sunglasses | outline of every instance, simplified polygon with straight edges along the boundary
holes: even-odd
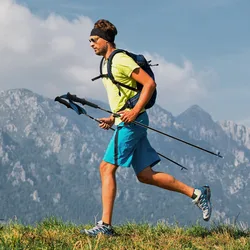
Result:
[[[98,37],[94,38],[90,38],[89,40],[90,44],[91,42],[96,43],[99,39],[101,37]]]

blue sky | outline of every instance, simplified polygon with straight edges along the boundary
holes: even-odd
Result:
[[[212,115],[213,120],[233,120],[250,126],[250,114],[249,110],[250,98],[250,73],[249,69],[250,61],[250,0],[219,0],[215,1],[195,0],[179,0],[171,1],[167,0],[149,1],[105,1],[87,0],[83,1],[71,0],[20,0],[16,1],[2,0],[12,8],[20,14],[20,20],[25,20],[24,33],[29,28],[30,48],[24,51],[29,51],[29,65],[33,65],[30,51],[35,51],[35,60],[42,59],[43,54],[37,53],[42,47],[36,46],[39,39],[51,39],[68,51],[67,55],[63,52],[63,59],[72,63],[61,63],[62,53],[58,57],[58,47],[54,48],[53,61],[53,67],[57,63],[60,69],[69,72],[74,76],[75,82],[71,81],[72,92],[82,93],[93,86],[87,83],[87,77],[81,81],[82,71],[88,72],[95,73],[95,67],[98,68],[99,60],[84,42],[81,51],[80,41],[87,41],[89,32],[94,22],[102,17],[114,23],[118,29],[116,44],[120,47],[143,53],[161,64],[156,71],[157,82],[160,90],[159,104],[176,116],[193,104],[197,104]],[[45,81],[45,87],[49,86],[46,93],[38,86],[26,84],[33,90],[44,95],[60,91],[60,86],[56,85],[57,79],[63,81],[61,90],[67,89],[67,85],[70,81],[52,69],[52,65],[46,69],[44,65],[40,63],[29,73],[34,77],[39,77]],[[22,24],[15,22],[14,16],[8,24],[14,32]],[[25,69],[25,76],[23,80],[25,84],[30,81],[28,69]],[[104,98],[103,89],[99,88],[102,93],[94,94],[94,98]],[[51,31],[51,24],[56,25],[57,38]],[[20,47],[15,61],[21,60]],[[88,60],[77,58],[88,54]],[[7,11],[6,7],[2,2],[2,11]],[[17,70],[18,63],[15,67],[9,70]],[[7,76],[8,81],[15,81]],[[10,57],[15,58],[14,52]],[[17,45],[13,46],[17,52]],[[89,93],[96,93],[96,89]],[[80,85],[85,83],[85,88]],[[3,90],[7,86],[2,86]]]

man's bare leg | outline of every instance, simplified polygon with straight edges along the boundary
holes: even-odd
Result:
[[[103,208],[102,221],[107,224],[111,225],[112,219],[113,210],[116,193],[116,179],[115,174],[118,166],[102,161],[100,165],[100,173],[102,185],[102,202]]]
[[[164,189],[165,189],[181,193],[186,195],[190,197],[192,197],[192,196],[194,192],[194,188],[189,186],[182,182],[176,179],[172,176],[166,173],[158,172],[153,171],[151,167],[147,167],[137,175],[139,181],[143,182],[144,183],[160,187]]]

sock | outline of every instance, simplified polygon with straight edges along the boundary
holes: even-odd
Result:
[[[106,223],[102,221],[102,224],[106,226],[111,226],[111,225]]]
[[[194,199],[196,199],[197,195],[195,193],[196,189],[195,188],[191,198]]]

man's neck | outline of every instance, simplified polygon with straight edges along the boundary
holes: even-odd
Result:
[[[108,59],[110,55],[116,48],[112,47],[109,47],[105,55],[104,56],[105,59]]]

